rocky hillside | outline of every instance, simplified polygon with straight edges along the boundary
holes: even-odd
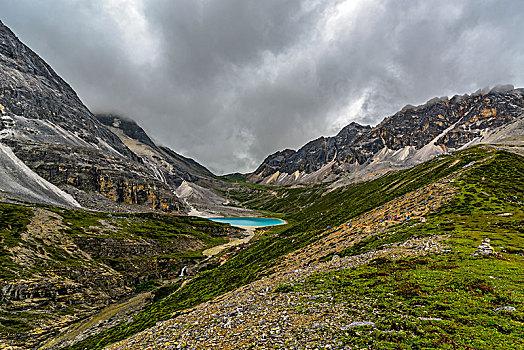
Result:
[[[23,349],[36,348],[52,337],[59,335],[63,330],[90,316],[110,304],[162,285],[166,281],[176,281],[184,268],[185,274],[198,271],[206,257],[202,255],[202,250],[224,243],[226,237],[237,235],[238,231],[228,226],[201,219],[152,213],[132,214],[112,214],[40,205],[27,205],[0,203],[0,348],[7,346]],[[152,299],[155,294],[149,294],[144,300]]]
[[[180,155],[166,147],[157,145],[137,123],[126,118],[112,114],[98,114],[94,116],[103,124],[107,127],[131,150],[140,157],[146,166],[150,167],[157,177],[157,179],[170,185],[176,187],[180,186],[183,180],[196,183],[207,183],[215,180],[215,176],[206,168],[192,159]]]
[[[341,178],[351,178],[361,180],[383,174],[388,171],[402,169],[418,164],[435,156],[473,144],[485,139],[490,135],[523,119],[524,111],[524,90],[505,86],[486,91],[479,91],[471,95],[455,96],[451,98],[436,98],[420,106],[407,106],[394,115],[387,118],[379,124],[372,128],[353,123],[344,128],[338,135],[326,138],[322,137],[307,144],[297,151],[286,150],[270,155],[249,178],[252,182],[272,184],[315,183],[327,180],[331,181]],[[503,139],[504,135],[500,134],[496,141]]]
[[[194,161],[183,157],[166,148],[156,146],[144,132],[134,123],[119,118],[121,128],[114,127],[114,119],[107,127],[110,117],[100,116],[98,120],[80,100],[72,88],[51,69],[39,56],[26,46],[0,21],[0,157],[14,166],[3,166],[5,171],[0,176],[0,183],[3,196],[52,204],[77,205],[94,208],[104,202],[103,208],[120,210],[124,207],[107,205],[104,199],[108,199],[118,204],[133,205],[169,212],[184,212],[182,205],[173,191],[185,180],[191,181],[214,177],[209,171]],[[128,140],[135,140],[145,147],[130,149],[134,144]],[[20,172],[28,175],[22,182],[19,177]],[[76,202],[70,201],[71,194]]]
[[[156,144],[136,122],[123,117],[112,114],[97,114],[96,118],[118,136],[123,143],[138,156],[154,175],[156,179],[170,187],[182,202],[188,215],[193,215],[206,217],[213,216],[242,216],[259,215],[247,209],[230,206],[235,202],[225,198],[224,194],[234,185],[226,182],[213,174],[209,170],[192,159],[183,156],[166,147]]]
[[[254,208],[263,203],[279,213],[291,223],[262,233],[220,266],[189,280],[172,294],[155,302],[128,322],[122,322],[97,334],[82,338],[70,349],[127,349],[214,348],[237,349],[279,348],[296,349],[319,348],[343,349],[350,348],[461,348],[492,349],[494,344],[503,349],[524,347],[522,327],[524,289],[520,282],[524,269],[522,231],[524,194],[520,185],[524,180],[522,156],[486,147],[474,147],[466,150],[440,156],[411,169],[392,173],[375,180],[345,186],[329,191],[328,186],[267,188],[260,186],[241,194],[252,198],[245,202]]]

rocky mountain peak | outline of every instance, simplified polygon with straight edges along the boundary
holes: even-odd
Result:
[[[94,146],[105,148],[108,152],[115,151],[126,156],[132,156],[132,152],[127,149],[114,134],[100,124],[88,109],[81,101],[74,90],[43,60],[34,52],[20,41],[10,29],[0,22],[0,85],[0,109],[3,115],[14,116],[21,120],[31,119],[48,121],[68,131],[72,137],[77,137]]]
[[[119,115],[113,114],[94,114],[98,121],[107,126],[117,128],[123,131],[123,133],[131,138],[141,142],[151,147],[156,148],[155,144],[150,138],[147,134],[136,122],[131,119]]]
[[[266,159],[249,178],[256,182],[279,184],[291,184],[299,182],[314,183],[320,181],[328,181],[358,173],[361,179],[366,179],[369,174],[376,176],[386,171],[411,166],[424,161],[439,154],[454,150],[484,138],[489,134],[522,118],[524,111],[524,89],[515,89],[510,85],[503,85],[488,89],[482,89],[470,95],[447,97],[436,97],[419,106],[407,105],[398,112],[386,118],[375,127],[363,126],[353,122],[342,129],[335,137],[329,138],[322,137],[309,142],[295,153],[276,153]],[[363,171],[372,162],[374,170]]]

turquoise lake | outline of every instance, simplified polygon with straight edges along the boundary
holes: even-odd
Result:
[[[210,220],[223,223],[228,223],[234,226],[272,226],[276,225],[285,224],[284,220],[273,218],[248,217],[223,217],[221,218],[207,218]]]

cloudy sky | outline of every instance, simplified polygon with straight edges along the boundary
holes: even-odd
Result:
[[[75,90],[92,111],[121,113],[137,121],[156,141],[200,162],[218,174],[236,171],[252,171],[270,153],[286,148],[297,148],[315,137],[333,135],[351,121],[374,125],[407,104],[421,104],[433,97],[469,93],[481,88],[502,84],[524,87],[524,1],[484,0],[444,1],[349,0],[345,1],[227,0],[0,0],[0,19],[14,31],[20,39],[44,58]]]

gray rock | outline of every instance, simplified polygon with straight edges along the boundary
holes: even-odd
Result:
[[[494,311],[497,312],[503,311],[507,311],[511,312],[516,311],[516,308],[511,306],[502,306],[504,307],[495,308]]]
[[[489,238],[485,238],[482,243],[478,246],[477,250],[472,254],[475,256],[481,255],[483,256],[495,254],[495,252],[493,248],[490,244],[490,240]]]
[[[353,322],[348,325],[344,326],[339,329],[344,330],[348,330],[357,327],[366,326],[370,326],[374,327],[375,325],[375,323],[370,321],[355,321],[357,322]]]

